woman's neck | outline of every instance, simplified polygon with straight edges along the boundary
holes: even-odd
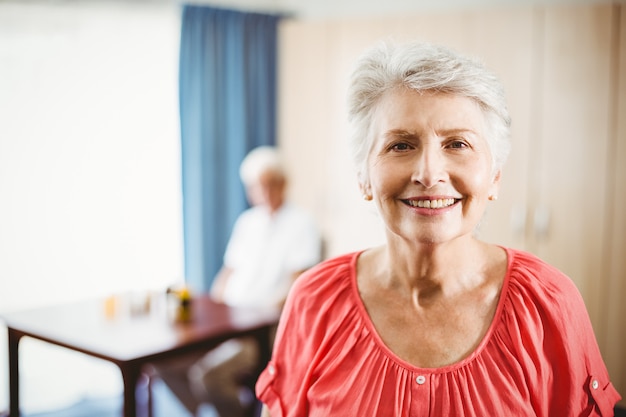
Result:
[[[434,297],[450,295],[482,285],[487,278],[488,263],[485,256],[488,245],[470,237],[442,244],[408,246],[390,244],[374,250],[377,258],[375,264],[377,279],[380,284],[391,289],[396,289],[405,294],[411,294],[415,300],[426,300]]]

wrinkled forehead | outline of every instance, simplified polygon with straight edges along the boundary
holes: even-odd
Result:
[[[472,99],[461,95],[428,91],[424,92],[411,90],[406,88],[390,90],[382,97],[371,116],[369,132],[370,147],[368,152],[371,152],[376,142],[391,132],[402,132],[416,136],[428,131],[443,134],[447,132],[472,132],[476,135],[485,138],[487,133],[487,120],[484,112],[479,103]]]

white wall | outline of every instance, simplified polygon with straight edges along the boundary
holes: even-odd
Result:
[[[55,2],[51,6],[0,2],[0,313],[70,300],[140,289],[161,289],[182,279],[182,234],[177,80],[180,14],[178,6],[114,3]],[[121,380],[117,370],[107,364],[27,339],[22,344],[22,406],[28,412],[61,406],[85,395],[121,392]],[[8,386],[5,327],[0,326],[0,412],[8,405]]]

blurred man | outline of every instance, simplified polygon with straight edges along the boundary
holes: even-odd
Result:
[[[321,237],[315,222],[309,214],[286,201],[287,177],[277,150],[271,147],[259,147],[249,153],[240,165],[240,176],[252,207],[241,214],[235,224],[225,252],[223,266],[215,278],[210,294],[216,300],[232,306],[282,306],[293,282],[298,275],[321,260],[322,244]],[[159,369],[162,378],[191,413],[195,415],[201,403],[210,402],[221,417],[242,417],[248,415],[255,403],[254,393],[242,382],[253,375],[259,364],[259,348],[252,339],[234,339],[224,343],[205,355],[183,372],[164,369]]]

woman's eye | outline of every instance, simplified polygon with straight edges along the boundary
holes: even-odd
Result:
[[[458,149],[466,148],[468,145],[463,141],[457,140],[453,140],[455,141],[451,141],[448,145],[449,148]]]
[[[410,145],[406,143],[397,143],[391,146],[391,148],[392,150],[397,151],[403,151],[411,149]]]

